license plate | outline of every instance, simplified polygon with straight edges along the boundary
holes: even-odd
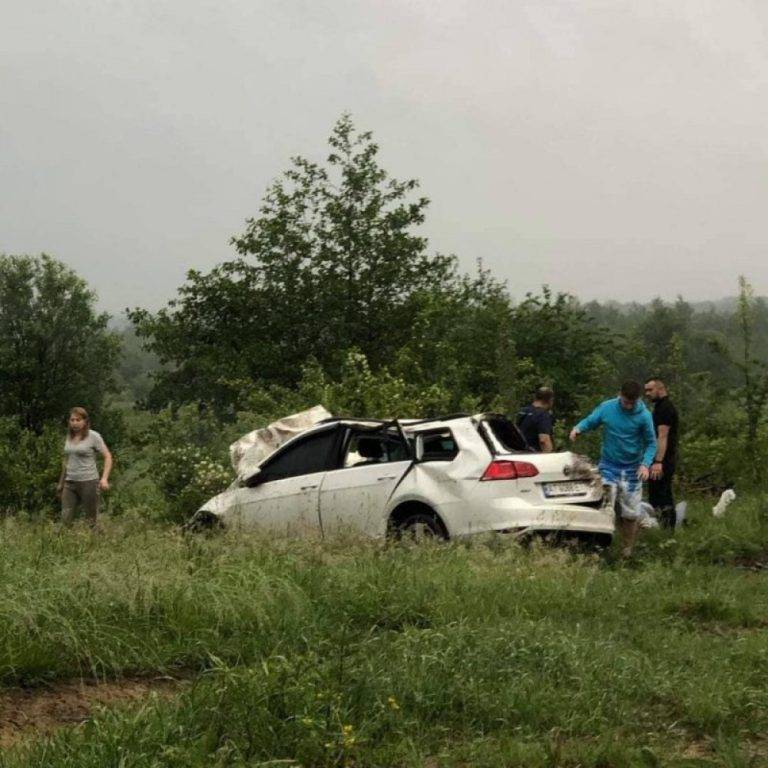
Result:
[[[545,496],[549,498],[554,497],[577,496],[584,496],[588,494],[590,485],[585,482],[569,481],[563,482],[552,482],[543,484],[543,491]]]

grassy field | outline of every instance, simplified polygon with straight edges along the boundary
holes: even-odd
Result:
[[[659,531],[646,534],[633,563],[535,546],[527,549],[504,537],[443,545],[387,548],[361,541],[273,542],[236,534],[184,537],[177,531],[128,518],[107,522],[101,536],[80,529],[57,536],[50,527],[9,520],[0,525],[0,689],[82,677],[109,680],[166,674],[191,680],[176,696],[151,696],[139,704],[102,710],[83,727],[62,729],[51,738],[32,740],[0,753],[1,768],[141,766],[580,766],[768,766],[768,548],[768,500],[755,498],[734,504],[727,519],[715,520],[694,504],[691,524],[674,539]]]

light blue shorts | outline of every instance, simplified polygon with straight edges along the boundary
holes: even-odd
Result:
[[[629,520],[639,520],[643,515],[640,505],[642,500],[642,484],[637,475],[638,466],[622,466],[600,461],[599,468],[604,484],[610,487],[611,499],[611,504],[621,518]]]

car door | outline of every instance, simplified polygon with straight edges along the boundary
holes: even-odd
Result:
[[[320,517],[324,536],[349,531],[375,536],[385,529],[384,517],[387,503],[395,487],[411,465],[410,451],[401,436],[393,430],[384,430],[376,432],[351,428],[347,432],[341,446],[338,468],[328,471],[323,479],[320,495]]]
[[[292,441],[267,461],[249,487],[242,490],[240,509],[241,518],[244,525],[280,535],[303,535],[320,531],[319,509],[319,494],[321,485],[327,469],[335,466],[338,449],[337,445],[339,430],[337,424]]]

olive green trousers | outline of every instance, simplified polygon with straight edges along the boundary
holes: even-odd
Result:
[[[61,500],[62,504],[61,521],[63,525],[71,525],[74,520],[78,507],[81,507],[88,522],[92,527],[96,525],[100,499],[99,480],[78,481],[65,480]]]

